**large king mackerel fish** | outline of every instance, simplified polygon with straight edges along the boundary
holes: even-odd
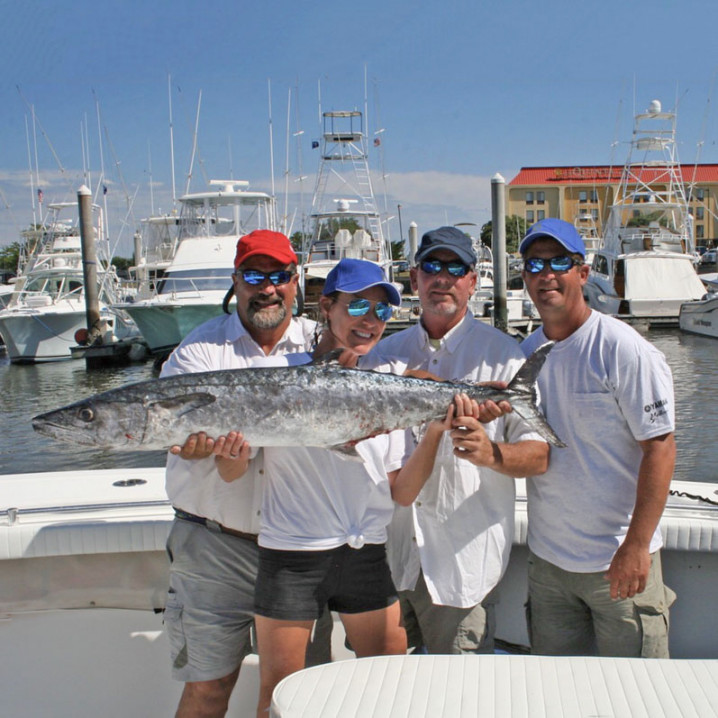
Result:
[[[58,440],[117,450],[155,450],[183,444],[189,434],[204,431],[215,437],[233,430],[241,431],[250,446],[315,446],[353,453],[352,447],[360,440],[396,429],[406,429],[444,416],[455,394],[463,391],[478,402],[507,400],[530,427],[554,446],[564,446],[536,407],[535,380],[553,344],[548,342],[531,354],[505,390],[472,383],[444,382],[341,367],[337,362],[318,362],[300,366],[276,368],[248,368],[178,375],[126,385],[33,418],[33,429]]]

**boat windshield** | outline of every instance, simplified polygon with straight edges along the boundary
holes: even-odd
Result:
[[[185,293],[218,290],[226,291],[231,284],[232,267],[223,268],[186,270],[169,272],[164,276],[159,284],[158,290],[159,294],[170,294],[180,292]]]
[[[46,296],[54,300],[64,295],[71,294],[81,295],[83,283],[81,276],[74,277],[63,275],[54,275],[52,276],[40,276],[29,279],[23,290],[23,294],[27,298],[35,296]]]

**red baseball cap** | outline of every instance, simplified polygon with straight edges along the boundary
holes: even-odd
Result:
[[[297,257],[288,238],[282,233],[264,229],[258,229],[240,238],[237,243],[237,250],[234,265],[236,270],[248,258],[257,255],[267,256],[285,264],[298,263]]]

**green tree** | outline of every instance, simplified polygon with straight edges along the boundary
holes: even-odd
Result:
[[[405,248],[404,243],[401,239],[400,241],[391,241],[391,256],[392,260],[400,260],[405,258]]]
[[[111,259],[111,263],[116,269],[117,275],[121,277],[129,277],[129,267],[134,265],[134,262],[132,258],[126,258],[115,256]]]
[[[506,251],[509,253],[517,252],[520,241],[526,233],[528,229],[528,222],[524,219],[516,215],[505,216],[506,238]],[[492,248],[492,222],[490,221],[482,226],[480,235],[482,242]]]
[[[17,241],[5,246],[0,247],[0,269],[6,271],[17,272],[19,257],[21,249],[21,244]]]

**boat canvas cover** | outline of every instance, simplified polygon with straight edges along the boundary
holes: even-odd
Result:
[[[625,298],[631,302],[632,313],[656,315],[667,314],[677,314],[680,303],[701,298],[705,293],[705,289],[695,270],[689,256],[682,255],[668,256],[664,255],[650,256],[644,254],[624,255],[625,267]]]

